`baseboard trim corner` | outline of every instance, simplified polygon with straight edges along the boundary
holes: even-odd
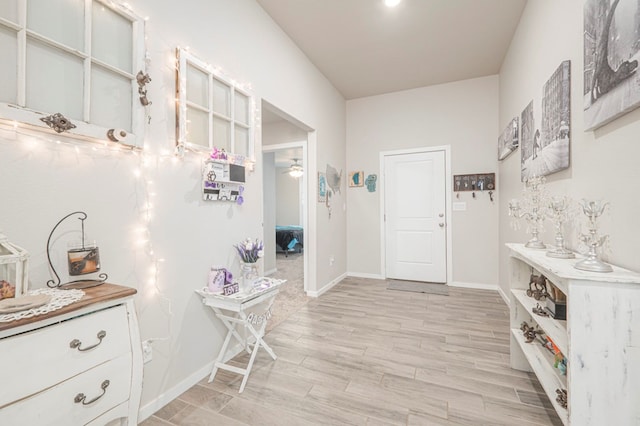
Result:
[[[330,282],[325,285],[320,289],[316,291],[308,291],[307,294],[309,297],[313,297],[315,298],[320,297],[320,296],[328,291],[348,276],[347,275],[346,271],[345,273],[339,276]]]
[[[363,273],[357,272],[347,272],[347,276],[349,277],[362,278],[370,279],[383,280],[386,278],[380,274]]]
[[[499,286],[494,284],[478,283],[461,282],[457,281],[452,281],[447,284],[451,287],[456,287],[474,289],[486,290],[499,291]]]

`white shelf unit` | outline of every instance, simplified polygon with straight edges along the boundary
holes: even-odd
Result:
[[[526,248],[521,244],[507,244],[509,251],[510,285],[511,368],[534,372],[564,424],[582,426],[610,424],[623,425],[640,425],[640,359],[640,274],[615,266],[612,273],[599,273],[577,270],[573,266],[582,256],[572,259],[557,259],[546,256],[546,251]],[[567,321],[562,321],[533,314],[532,309],[538,303],[545,305],[526,295],[532,268],[534,273],[543,275],[567,296]],[[520,328],[523,321],[539,327],[552,339],[568,360],[568,376],[562,376],[553,366],[553,356],[537,342],[526,343]],[[564,409],[556,401],[556,389],[568,389],[568,408]]]

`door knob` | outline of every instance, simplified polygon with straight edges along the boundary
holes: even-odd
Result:
[[[442,218],[443,216],[444,218],[444,214],[442,213],[441,212],[438,216]]]
[[[445,224],[441,222],[440,224],[439,222],[439,227],[443,228]]]

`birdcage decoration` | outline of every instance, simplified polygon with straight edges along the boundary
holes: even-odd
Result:
[[[26,294],[28,289],[28,261],[29,255],[27,251],[20,247],[10,242],[6,236],[0,232],[0,299],[15,297],[19,297]]]

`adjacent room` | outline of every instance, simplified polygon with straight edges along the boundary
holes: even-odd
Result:
[[[0,7],[0,195],[0,360],[5,367],[0,394],[0,424],[5,425],[573,425],[640,425],[640,224],[633,182],[639,181],[640,85],[640,2],[630,0],[223,0],[2,0]]]

